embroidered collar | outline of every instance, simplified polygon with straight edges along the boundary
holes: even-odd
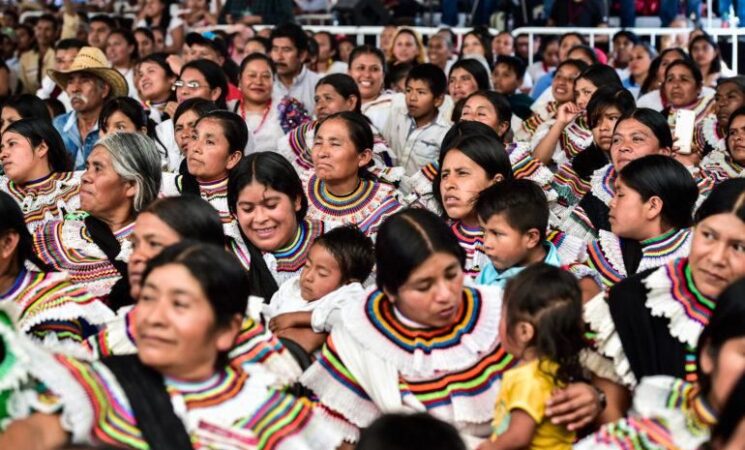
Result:
[[[307,255],[314,240],[323,233],[324,229],[322,222],[316,222],[306,218],[297,228],[294,238],[284,247],[272,253],[277,261],[277,269],[281,271],[295,272],[301,269],[305,263]]]
[[[379,184],[369,180],[361,179],[355,189],[349,194],[342,196],[337,196],[328,191],[326,184],[314,174],[309,181],[308,186],[308,193],[309,199],[315,207],[325,214],[339,217],[354,214],[363,209],[369,202],[373,200],[379,189]]]
[[[27,276],[29,273],[24,267],[21,271],[17,276],[13,283],[10,287],[6,292],[0,292],[0,301],[7,299],[13,299],[20,291],[24,289],[27,283]]]
[[[474,227],[466,225],[463,221],[457,220],[451,225],[451,229],[462,246],[471,247],[475,247],[483,244],[483,229],[479,226]]]
[[[614,184],[616,177],[616,171],[612,164],[607,164],[606,166],[595,171],[591,178],[591,193],[606,205],[609,205],[614,195],[615,190],[614,188]]]
[[[184,399],[188,409],[202,408],[220,404],[238,395],[248,377],[246,373],[227,366],[225,370],[214,374],[205,381],[197,382],[191,382],[183,381],[168,377],[165,377],[165,382],[167,389],[171,395],[180,394]]]
[[[198,180],[199,188],[201,193],[210,197],[217,195],[223,194],[227,195],[228,177],[226,177],[216,180],[207,182],[203,182]]]

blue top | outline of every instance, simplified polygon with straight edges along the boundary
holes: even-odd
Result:
[[[533,89],[531,93],[531,97],[536,101],[540,96],[546,89],[550,88],[555,74],[557,70],[553,70],[540,77],[534,85]]]
[[[77,124],[77,115],[75,110],[58,116],[53,119],[53,125],[60,134],[67,150],[70,154],[74,162],[75,170],[81,170],[85,169],[85,163],[93,148],[99,139],[99,134],[98,123],[95,124],[86,137],[84,142],[82,142],[80,133]]]
[[[476,284],[485,285],[498,286],[504,288],[509,279],[514,277],[526,267],[518,266],[511,267],[501,272],[497,271],[493,264],[487,264],[479,274],[476,280]],[[545,263],[557,267],[561,266],[561,264],[557,249],[554,244],[548,241],[544,241],[544,247],[548,251],[544,260]]]

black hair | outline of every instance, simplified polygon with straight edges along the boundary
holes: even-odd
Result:
[[[167,61],[167,59],[170,55],[168,53],[160,52],[155,52],[143,57],[139,59],[138,64],[149,62],[156,64],[161,67],[164,71],[167,78],[176,78],[179,76],[172,69],[170,65]]]
[[[673,67],[682,66],[688,69],[691,73],[695,81],[696,86],[701,87],[703,83],[703,76],[699,68],[696,63],[689,59],[683,59],[671,62],[665,69],[665,79]]]
[[[50,97],[43,100],[43,101],[49,112],[51,117],[56,117],[65,113],[66,109],[63,103],[59,99]]]
[[[370,45],[361,45],[354,48],[350,54],[348,64],[350,68],[353,62],[357,57],[362,55],[369,54],[374,56],[379,59],[383,72],[387,74],[387,68],[386,59],[384,54],[381,49]]]
[[[315,129],[317,133],[324,123],[331,120],[341,120],[346,124],[350,139],[354,145],[358,154],[368,149],[372,150],[374,143],[374,139],[369,120],[364,115],[354,112],[344,111],[332,114],[317,124]]]
[[[644,202],[654,196],[659,197],[663,203],[661,215],[664,224],[679,229],[691,226],[693,212],[698,196],[698,187],[690,173],[682,164],[671,157],[663,155],[648,155],[630,162],[619,172],[619,178],[630,188],[638,193]]]
[[[711,64],[710,69],[708,73],[717,73],[721,72],[722,68],[722,63],[721,52],[719,47],[716,41],[708,34],[705,32],[702,34],[697,36],[690,41],[688,48],[689,55],[692,55],[693,46],[697,43],[703,41],[707,43],[712,46],[715,52],[715,57]]]
[[[436,34],[445,33],[447,33],[451,48],[456,48],[458,42],[458,38],[456,34],[452,29],[452,28],[445,26],[447,27],[442,27],[438,29]]]
[[[222,68],[216,63],[210,60],[203,59],[199,59],[188,62],[182,68],[178,78],[180,78],[186,69],[193,69],[198,71],[204,76],[206,81],[211,89],[220,88],[221,91],[219,96],[215,102],[221,109],[227,109],[226,103],[226,99],[228,92],[228,81]]]
[[[238,114],[221,109],[217,109],[207,112],[199,118],[195,124],[195,128],[200,123],[206,120],[213,120],[219,124],[226,139],[229,145],[228,154],[238,152],[242,155],[244,154],[249,137],[247,128],[243,119]]]
[[[225,237],[221,220],[219,214],[210,203],[198,196],[186,194],[181,196],[167,197],[157,199],[140,212],[153,214],[176,232],[183,239],[197,240],[204,243],[219,246],[225,246]],[[188,214],[183,213],[188,210]]]
[[[133,63],[137,61],[139,57],[138,48],[137,42],[134,33],[130,29],[124,28],[119,28],[112,30],[109,36],[116,34],[121,35],[127,43],[129,45],[133,47],[133,49],[130,53],[130,59]]]
[[[54,46],[55,50],[64,50],[75,49],[79,50],[87,45],[84,41],[74,38],[68,38],[66,39],[62,39],[57,42]]]
[[[518,80],[523,79],[527,68],[525,64],[519,57],[513,56],[507,56],[499,55],[494,66],[496,68],[497,65],[503,65],[508,66],[509,70],[513,72]]]
[[[406,78],[407,84],[409,81],[416,80],[426,82],[435,98],[445,95],[447,88],[447,78],[441,68],[431,63],[424,63],[413,67]]]
[[[540,58],[540,60],[543,60],[543,55],[551,44],[555,43],[559,44],[560,40],[558,36],[554,35],[547,35],[541,37],[540,43],[538,49],[537,54]]]
[[[491,70],[491,65],[493,60],[493,56],[491,46],[491,41],[492,37],[488,30],[484,28],[474,28],[469,32],[464,35],[461,40],[461,52],[458,59],[463,59],[464,56],[463,51],[463,45],[467,36],[472,35],[476,37],[480,42],[484,50],[484,56],[489,66],[489,70]]]
[[[471,98],[477,96],[483,97],[492,104],[497,114],[500,123],[511,123],[512,115],[512,109],[509,102],[505,96],[494,91],[488,90],[480,90],[468,95],[465,99],[464,104]],[[504,140],[504,135],[498,136],[500,140]],[[509,133],[509,128],[504,134]]]
[[[316,85],[316,90],[322,85],[327,85],[332,86],[337,93],[347,101],[350,97],[356,97],[355,109],[352,111],[356,113],[361,113],[361,95],[358,86],[352,77],[346,74],[338,73],[327,75],[320,79]]]
[[[13,123],[7,128],[3,134],[10,132],[19,134],[27,139],[34,149],[42,143],[46,143],[48,150],[47,156],[49,165],[52,172],[68,172],[73,170],[73,162],[65,147],[63,140],[58,132],[48,120],[28,118],[29,119],[22,119]]]
[[[110,30],[117,28],[117,24],[113,17],[106,14],[97,14],[89,19],[89,24],[92,24],[94,22],[101,22],[107,25]],[[164,15],[166,13],[164,10]]]
[[[158,0],[165,6],[161,14],[161,18],[158,24],[155,28],[159,29],[165,36],[171,21],[171,14],[170,10],[171,0]],[[149,28],[153,29],[153,18],[146,16],[145,19],[146,24]]]
[[[376,281],[377,287],[395,295],[412,273],[428,258],[435,253],[444,253],[454,256],[459,262],[462,268],[465,263],[465,253],[455,236],[445,222],[433,213],[424,209],[406,208],[385,220],[378,232],[375,250],[377,270]]]
[[[541,262],[527,267],[507,283],[502,306],[507,309],[503,320],[507,320],[507,332],[511,335],[518,322],[525,321],[532,324],[535,334],[528,346],[534,347],[539,358],[548,360],[559,365],[553,379],[563,384],[586,379],[580,360],[580,353],[586,346],[584,338],[584,325],[582,311],[582,295],[576,278],[568,272],[560,268]]]
[[[733,388],[725,404],[717,418],[717,423],[714,425],[709,442],[714,443],[718,443],[723,446],[717,448],[726,448],[725,444],[729,443],[742,423],[745,416],[745,403],[741,400],[745,398],[745,374],[740,376],[738,381]]]
[[[384,84],[386,89],[393,89],[396,84],[408,77],[409,73],[414,66],[414,64],[410,63],[399,63],[390,67],[389,71],[385,75],[384,80]]]
[[[494,215],[503,214],[510,227],[524,234],[533,229],[537,229],[539,233],[539,239],[542,243],[545,240],[549,217],[549,211],[548,202],[543,189],[534,182],[526,179],[512,179],[496,183],[481,192],[475,204],[475,210],[478,216],[482,221],[486,222]]]
[[[581,60],[575,59],[566,59],[558,64],[555,73],[558,73],[559,70],[566,65],[570,65],[576,68],[580,73],[590,66],[585,62]]]
[[[614,107],[619,110],[621,118],[629,116],[636,108],[636,103],[632,94],[626,89],[622,87],[614,85],[605,86],[601,85],[598,89],[591,97],[586,108],[587,112],[587,121],[590,129],[594,129],[599,123],[602,115],[609,107]]]
[[[269,56],[259,53],[255,52],[246,56],[241,63],[239,70],[239,76],[242,77],[245,70],[249,63],[254,61],[259,60],[263,61],[268,64],[273,75],[276,74],[276,66],[273,61]]]
[[[590,60],[592,65],[597,64],[599,62],[596,54],[593,48],[592,48],[587,45],[576,45],[571,47],[567,54],[567,59],[570,54],[576,50],[581,50]]]
[[[271,49],[271,41],[265,37],[256,35],[248,39],[247,39],[246,43],[251,42],[257,42],[264,47],[266,53],[269,53]]]
[[[41,15],[36,19],[36,23],[43,21],[49,22],[53,24],[53,27],[56,33],[58,31],[60,27],[60,23],[56,16],[50,13],[45,13]]]
[[[657,79],[657,73],[661,64],[662,60],[661,54],[653,59],[650,65],[647,76],[641,86],[639,93],[639,97],[655,89],[656,88],[655,84],[658,80]]]
[[[360,438],[355,450],[466,450],[466,447],[455,427],[426,413],[407,414],[386,414],[379,417],[361,432]]]
[[[31,94],[20,94],[9,97],[2,104],[3,109],[4,107],[15,109],[21,117],[25,119],[37,119],[52,123],[52,118],[44,102],[35,95]]]
[[[694,222],[698,224],[709,217],[720,214],[735,214],[741,221],[745,222],[745,179],[739,178],[735,178],[726,180],[715,187],[696,211],[694,218]]]
[[[154,43],[155,41],[155,37],[153,33],[149,28],[145,27],[138,27],[133,30],[133,34],[141,33],[145,35],[148,39]]]
[[[478,90],[488,90],[490,87],[489,73],[482,63],[473,58],[464,58],[457,61],[451,66],[446,82],[451,78],[455,69],[461,69],[471,74],[476,82]]]
[[[332,54],[332,60],[337,61],[339,60],[338,49],[338,44],[334,36],[328,31],[323,30],[315,33],[314,36],[321,35],[325,35],[329,39],[330,47],[330,51]]]
[[[315,239],[314,245],[320,245],[331,253],[340,267],[343,284],[355,281],[362,283],[369,277],[375,264],[374,247],[372,240],[368,237],[354,225],[345,225],[331,230]]]
[[[580,79],[584,79],[592,83],[597,88],[605,86],[613,86],[622,87],[622,82],[615,69],[607,65],[597,63],[589,66],[581,72],[575,81]]]
[[[194,111],[200,118],[209,112],[219,109],[218,107],[213,101],[200,98],[189,98],[181,103],[176,109],[172,120],[173,120],[174,127],[181,116],[188,111]]]
[[[640,42],[638,36],[632,31],[624,29],[622,29],[614,34],[611,41],[615,41],[617,37],[626,37],[631,43],[635,45]]]
[[[617,121],[615,127],[618,128],[619,124],[626,120],[633,119],[641,123],[650,129],[658,140],[660,148],[672,148],[673,142],[671,131],[666,118],[659,112],[649,108],[637,108],[627,116],[622,118]]]
[[[728,126],[726,131],[725,147],[728,154],[732,157],[732,152],[729,145],[729,140],[728,138],[730,133],[730,129],[734,120],[738,117],[745,116],[745,104],[731,113],[728,120]],[[743,78],[745,81],[745,77],[738,76],[737,78]],[[741,161],[734,161],[740,165]]]
[[[250,294],[250,285],[248,276],[236,257],[220,246],[188,240],[184,240],[167,248],[148,262],[142,278],[144,286],[147,281],[148,276],[157,268],[172,264],[178,264],[186,268],[199,283],[214,312],[217,329],[228,326],[235,317],[242,317],[247,307],[247,301]]]
[[[116,112],[120,112],[129,118],[135,126],[138,131],[143,128],[149,131],[149,118],[142,104],[136,100],[130,97],[118,97],[109,99],[105,102],[99,115],[98,125],[100,130],[108,133],[107,120]]]
[[[292,23],[284,23],[278,25],[273,29],[269,38],[272,46],[275,38],[287,38],[291,40],[298,51],[298,54],[308,50],[309,39],[307,35],[299,25]]]
[[[36,265],[42,272],[50,269],[35,253],[34,248],[33,239],[27,227],[24,215],[15,199],[5,192],[0,191],[0,236],[4,236],[7,233],[12,232],[19,235],[19,240],[16,250],[16,263],[20,271],[24,268],[25,261],[30,261]]]
[[[576,37],[581,41],[581,45],[587,45],[587,41],[585,37],[581,34],[577,32],[569,32],[562,34],[559,38],[559,43],[560,47],[561,45],[566,38],[571,37]]]
[[[231,213],[236,214],[238,198],[243,189],[255,181],[260,184],[288,196],[293,204],[299,199],[301,207],[295,214],[298,223],[304,221],[308,208],[308,201],[303,188],[302,182],[293,167],[287,159],[275,152],[265,151],[252,153],[244,157],[231,172],[228,185],[228,205]]]
[[[722,78],[717,79],[717,88],[725,84],[734,84],[741,93],[745,94],[745,75],[737,75],[732,77]]]

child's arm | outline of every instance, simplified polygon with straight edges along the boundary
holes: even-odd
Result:
[[[270,330],[275,334],[280,331],[288,328],[299,327],[305,327],[310,328],[311,324],[311,312],[292,312],[278,315],[270,320],[268,326]]]
[[[533,439],[537,424],[528,413],[520,409],[514,409],[510,411],[510,420],[509,425],[506,431],[498,436],[495,441],[487,440],[480,444],[477,450],[511,450],[528,449]]]
[[[281,338],[285,338],[293,341],[302,347],[307,353],[311,354],[317,350],[319,350],[325,342],[328,335],[327,333],[315,333],[312,329],[304,327],[297,328],[288,328],[281,330],[276,335]]]

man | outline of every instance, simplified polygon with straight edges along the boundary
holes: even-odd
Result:
[[[44,14],[38,18],[36,25],[34,27],[34,35],[37,45],[20,55],[20,65],[19,80],[23,85],[23,92],[28,93],[35,93],[40,86],[43,75],[48,70],[54,68],[54,54],[53,45],[56,40],[59,29],[59,24],[56,18],[50,14]]]
[[[105,52],[106,43],[109,35],[116,27],[115,21],[109,16],[100,14],[90,19],[87,41],[89,46],[95,47]]]
[[[84,42],[77,39],[62,39],[56,44],[54,53],[55,57],[54,64],[54,69],[58,71],[65,71],[69,69],[80,49],[85,46]],[[37,90],[36,94],[40,99],[54,98],[58,99],[64,106],[66,111],[71,111],[70,99],[66,92],[51,79],[47,74],[42,80],[41,87]]]
[[[280,25],[273,30],[270,37],[271,47],[270,56],[276,65],[277,77],[274,83],[274,89],[273,98],[279,99],[285,96],[294,97],[304,104],[307,111],[314,111],[314,99],[316,82],[321,78],[318,74],[306,68],[304,62],[308,55],[308,37],[299,25],[289,23]]]
[[[83,47],[78,53],[70,66],[67,70],[50,70],[49,75],[55,83],[65,90],[70,99],[72,111],[57,117],[53,120],[53,124],[62,137],[66,147],[75,162],[75,170],[81,170],[85,168],[85,163],[99,137],[98,122],[99,116],[104,103],[110,98],[128,95],[128,87],[126,79],[115,69],[110,68],[107,59],[100,49],[93,47]]]

